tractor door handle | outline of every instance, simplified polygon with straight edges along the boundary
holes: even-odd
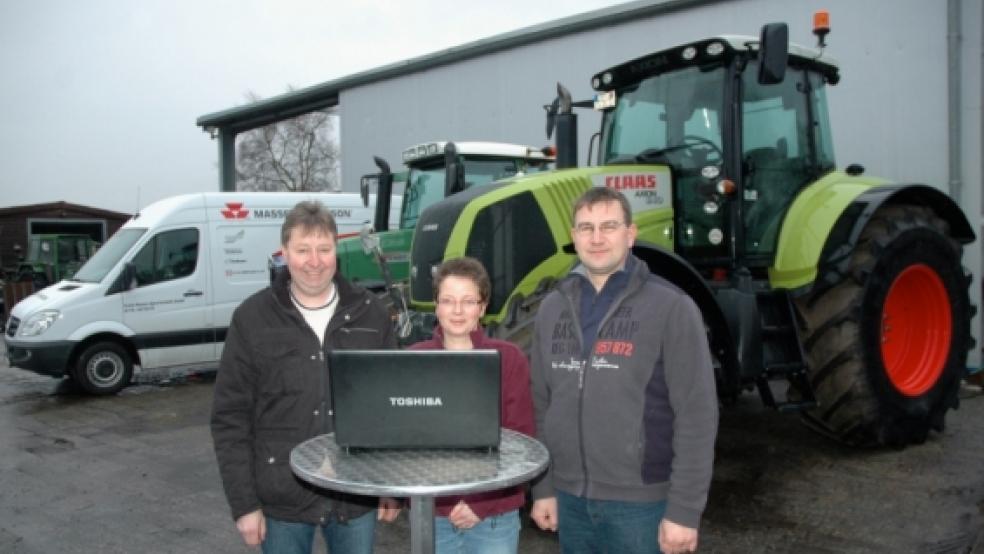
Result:
[[[183,296],[188,297],[198,297],[203,295],[203,291],[191,290],[187,290],[183,295]]]

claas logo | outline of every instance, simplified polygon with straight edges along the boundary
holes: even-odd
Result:
[[[655,174],[623,174],[619,175],[609,175],[605,177],[605,186],[616,190],[631,189],[651,189],[656,188],[657,182]]]
[[[227,219],[244,219],[249,215],[249,210],[243,208],[243,202],[226,202],[226,209],[221,210],[223,217]]]

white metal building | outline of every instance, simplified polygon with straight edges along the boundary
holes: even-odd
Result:
[[[757,35],[764,22],[787,21],[791,41],[813,47],[812,12],[820,7],[830,11],[831,23],[827,52],[840,62],[841,82],[827,90],[838,167],[860,162],[868,173],[897,181],[927,183],[946,191],[960,203],[979,237],[984,233],[982,136],[984,129],[982,70],[984,63],[984,9],[980,0],[828,0],[822,4],[776,0],[639,0],[523,29],[367,71],[249,105],[201,116],[197,124],[219,138],[221,189],[234,189],[234,141],[236,133],[307,111],[332,107],[339,113],[344,190],[357,190],[359,175],[376,171],[371,156],[380,155],[397,167],[404,147],[428,140],[484,140],[546,145],[543,105],[554,99],[557,81],[563,83],[578,100],[591,97],[590,76],[606,67],[684,42],[719,34]],[[973,302],[981,308],[982,243],[980,239],[966,250],[965,263],[974,273]],[[590,135],[598,129],[600,118],[593,114],[580,114],[580,163],[585,164]],[[972,331],[979,342],[969,362],[980,366],[981,317],[977,317]]]

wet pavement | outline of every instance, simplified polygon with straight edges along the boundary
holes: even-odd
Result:
[[[215,553],[256,551],[243,547],[226,508],[207,427],[214,372],[133,385],[115,397],[87,397],[68,383],[7,367],[0,348],[0,552],[89,552],[112,553],[147,552]],[[804,428],[795,417],[763,409],[756,395],[744,395],[736,406],[723,408],[714,480],[701,534],[701,552],[772,552],[829,553],[854,552],[984,553],[984,397],[977,386],[963,389],[961,409],[948,415],[946,432],[935,434],[923,445],[902,450],[859,450],[842,447]],[[377,553],[407,553],[408,521],[403,513],[397,523],[378,527]],[[559,551],[554,536],[531,529],[526,517],[519,552],[542,553]]]

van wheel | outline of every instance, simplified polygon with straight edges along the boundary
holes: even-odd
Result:
[[[133,370],[133,361],[131,356],[124,347],[117,343],[108,341],[96,343],[86,348],[78,358],[73,375],[74,379],[86,392],[97,395],[108,395],[117,393],[131,381]]]

